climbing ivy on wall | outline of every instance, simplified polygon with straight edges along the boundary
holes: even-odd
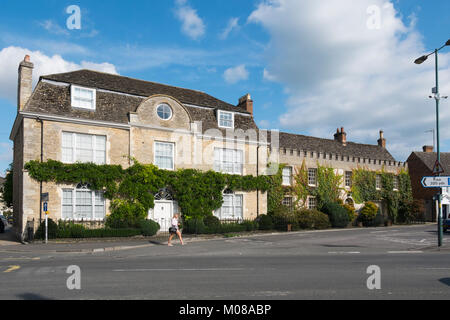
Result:
[[[343,176],[336,174],[334,169],[330,167],[320,166],[318,163],[317,174],[317,187],[312,190],[311,195],[316,197],[317,203],[318,208],[322,208],[326,203],[337,202],[340,197],[342,188],[341,187]]]
[[[412,196],[412,188],[409,173],[404,170],[400,171],[398,175],[392,173],[388,173],[383,170],[378,172],[372,171],[367,171],[360,168],[353,171],[352,196],[356,202],[361,203],[369,201],[385,201],[389,217],[393,222],[397,221],[399,210],[406,208],[410,205],[413,199]],[[376,190],[376,180],[377,174],[381,179],[381,186],[380,190]],[[397,177],[398,185],[397,190],[394,190],[394,178]]]
[[[276,209],[282,205],[282,201],[285,195],[290,189],[283,187],[282,182],[282,172],[285,165],[282,164],[278,166],[278,170],[276,174],[268,177],[269,179],[269,184],[267,198],[267,209],[269,214],[275,212]],[[275,165],[271,163],[268,167],[272,167]]]
[[[317,200],[317,204],[319,208],[328,202],[338,202],[343,189],[342,186],[343,176],[337,174],[333,168],[322,166],[317,163],[317,187],[311,187],[308,183],[308,170],[304,160],[300,168],[294,168],[293,177],[294,183],[292,187],[282,187],[282,169],[287,165],[280,165],[279,173],[271,178],[271,185],[268,192],[268,212],[273,212],[275,208],[281,205],[283,198],[287,195],[292,195],[294,198],[294,203],[296,207],[306,207],[308,196],[314,196]],[[374,171],[369,171],[362,168],[353,170],[352,185],[351,194],[356,203],[364,203],[368,201],[385,201],[390,219],[395,222],[401,209],[407,209],[410,205],[412,201],[412,191],[409,173],[403,169],[396,175],[392,173],[388,173],[383,170],[378,172]],[[381,189],[377,191],[376,184],[376,178],[378,174],[381,178]],[[398,179],[398,189],[394,191],[394,176]]]
[[[35,161],[28,162],[25,166],[31,178],[37,181],[71,184],[88,183],[93,190],[103,190],[106,198],[112,200],[111,211],[133,211],[137,216],[145,217],[149,209],[154,207],[154,195],[160,190],[164,188],[170,189],[184,216],[190,217],[211,215],[214,210],[219,209],[223,203],[223,190],[228,189],[235,191],[250,191],[259,190],[265,192],[270,188],[270,178],[266,176],[243,176],[223,174],[211,171],[205,172],[192,169],[182,169],[175,171],[162,170],[153,165],[141,164],[133,158],[134,164],[127,169],[114,165],[99,165],[88,163],[65,164],[52,160],[42,163]]]

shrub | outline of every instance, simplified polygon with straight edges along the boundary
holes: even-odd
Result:
[[[418,200],[414,200],[406,203],[401,206],[399,210],[398,217],[398,222],[403,223],[410,223],[415,221],[419,221],[421,222],[425,221],[425,209],[422,201]]]
[[[141,234],[144,236],[152,236],[156,234],[160,229],[160,225],[156,222],[152,220],[141,220],[139,224],[139,229],[141,230]]]
[[[224,234],[234,232],[241,232],[246,231],[246,227],[244,225],[237,223],[225,223],[221,224],[218,231],[211,233],[219,233]]]
[[[355,209],[352,205],[346,204],[342,206],[347,210],[348,218],[349,216],[349,222],[353,222],[358,216]]]
[[[273,227],[273,222],[271,216],[267,215],[260,215],[259,217],[255,219],[255,222],[258,223],[259,229],[260,230],[271,230]]]
[[[58,233],[58,226],[53,220],[49,218],[48,221],[48,239],[54,239],[57,237]],[[45,221],[44,219],[38,228],[35,234],[35,238],[40,239],[45,239]]]
[[[304,209],[306,210],[301,210],[296,212],[297,219],[299,227],[303,229],[326,229],[331,226],[330,221],[328,215],[316,210],[308,210]]]
[[[337,203],[330,202],[325,204],[322,209],[324,213],[325,213],[329,216],[330,222],[333,228],[344,228],[348,226],[349,222],[349,216],[347,211],[344,207]]]
[[[209,216],[204,217],[203,221],[205,226],[208,227],[216,227],[221,225],[220,219],[212,215],[207,215]]]
[[[258,230],[258,223],[255,221],[246,220],[242,222],[241,225],[245,227],[245,231],[253,231]]]
[[[146,216],[145,210],[141,204],[135,201],[135,203],[123,200],[114,200],[111,205],[111,215],[107,217],[106,222],[106,226],[113,229],[130,228],[138,228],[140,221],[145,220]]]
[[[183,224],[184,228],[183,227],[183,232],[189,234],[201,234],[205,233],[206,229],[206,227],[203,221],[203,219],[199,218],[193,218],[189,219],[186,219]]]
[[[360,213],[359,218],[363,223],[364,225],[369,226],[373,224],[373,222],[377,216],[378,211],[378,207],[375,203],[368,201],[370,202],[366,202]]]
[[[290,210],[286,207],[285,206],[281,206],[281,207],[276,208],[272,215],[271,215],[273,223],[273,227],[278,230],[285,231],[287,231],[287,225],[291,225],[292,230],[297,230],[298,228],[298,221],[296,216],[294,212]]]

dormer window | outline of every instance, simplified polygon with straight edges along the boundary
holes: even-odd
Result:
[[[220,128],[234,129],[234,115],[232,112],[228,112],[220,110],[218,112],[218,124]]]
[[[86,88],[72,85],[71,88],[71,104],[73,108],[78,108],[90,110],[95,110],[96,108],[96,90],[94,89]]]

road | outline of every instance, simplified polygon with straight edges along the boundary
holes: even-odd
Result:
[[[220,299],[227,300],[256,299],[260,300],[289,299],[450,299],[450,234],[445,235],[444,248],[439,251],[435,248],[436,240],[436,225],[367,229],[358,229],[266,235],[243,238],[218,239],[199,242],[191,242],[184,246],[177,244],[171,248],[161,245],[122,251],[93,253],[65,253],[27,252],[17,253],[0,250],[0,299],[72,299],[76,300],[95,299]],[[381,290],[371,290],[367,289],[367,268],[372,265],[380,266],[381,272]],[[66,283],[69,276],[66,272],[70,265],[80,266],[81,274],[81,290],[69,290]]]

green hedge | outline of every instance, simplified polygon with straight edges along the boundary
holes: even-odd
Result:
[[[238,223],[230,223],[220,222],[220,220],[212,218],[209,216],[203,219],[199,218],[194,218],[184,221],[183,233],[192,234],[224,234],[233,232],[237,232],[252,231],[257,230],[258,224],[253,221],[245,221]]]
[[[142,235],[145,236],[152,236],[156,234],[160,227],[156,222],[149,220],[139,222],[138,228],[123,228],[117,229],[108,227],[99,229],[87,229],[85,226],[71,222],[66,222],[60,221],[59,224],[55,223],[52,219],[48,219],[48,239],[66,239],[99,238],[130,237]],[[42,222],[35,234],[35,239],[45,239],[45,222]]]

